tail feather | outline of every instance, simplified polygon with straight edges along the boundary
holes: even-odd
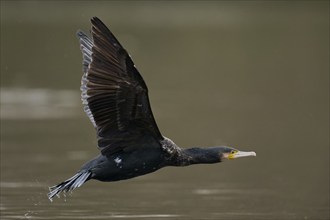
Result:
[[[87,171],[82,171],[84,172],[79,172],[70,178],[59,184],[51,187],[49,187],[50,191],[47,195],[48,195],[49,200],[52,200],[53,197],[63,192],[73,191],[74,189],[79,187],[88,180],[91,175],[91,172]]]

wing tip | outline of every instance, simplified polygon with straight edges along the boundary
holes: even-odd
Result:
[[[76,36],[80,38],[86,35],[85,34],[82,30],[77,30],[76,35]]]
[[[90,19],[92,21],[90,22],[94,25],[97,25],[99,23],[103,24],[104,26],[104,24],[98,17],[94,16]],[[82,30],[78,29],[76,33],[76,36],[80,38],[87,36]]]
[[[77,30],[76,35],[79,39],[87,39],[85,38],[89,39],[89,37],[86,33],[81,30]]]
[[[91,18],[91,22],[93,26],[96,26],[101,25],[106,27],[106,25],[100,20],[102,19],[97,18],[99,17],[94,16]]]
[[[91,19],[91,22],[96,21],[101,21],[97,16],[93,16]]]

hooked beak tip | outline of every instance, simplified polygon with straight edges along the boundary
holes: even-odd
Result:
[[[247,157],[254,156],[255,158],[256,154],[254,151],[249,152],[239,151],[238,151],[234,156],[233,158]]]

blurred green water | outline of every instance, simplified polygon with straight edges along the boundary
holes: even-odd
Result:
[[[16,1],[1,1],[1,219],[31,218],[36,219],[106,219],[113,218],[158,219],[329,219],[329,3],[325,1],[301,2],[154,2],[135,3],[131,2],[79,1],[66,2]],[[211,165],[192,166],[185,168],[166,168],[156,173],[130,180],[113,183],[89,182],[65,200],[60,199],[51,203],[46,199],[47,186],[52,185],[70,176],[87,160],[97,154],[94,130],[83,112],[80,104],[79,91],[81,72],[81,56],[75,33],[77,29],[89,30],[89,18],[97,15],[109,26],[130,53],[148,85],[154,114],[162,133],[172,139],[180,146],[192,146],[231,145],[243,150],[255,150],[258,157]]]

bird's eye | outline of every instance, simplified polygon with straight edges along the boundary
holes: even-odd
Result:
[[[231,154],[233,154],[237,151],[233,150],[232,149]]]

